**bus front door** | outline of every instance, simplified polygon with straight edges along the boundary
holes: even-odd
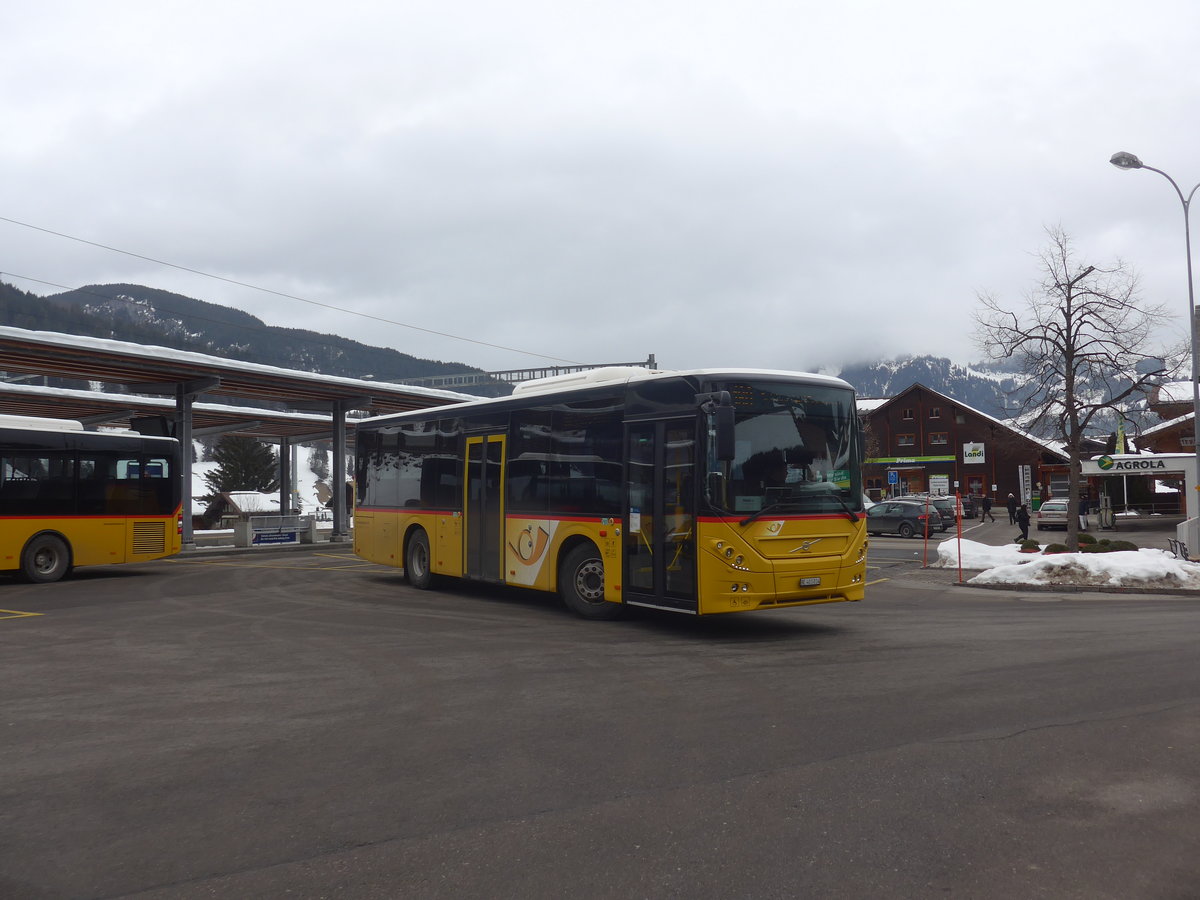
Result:
[[[692,419],[629,423],[626,433],[627,458],[623,580],[626,603],[632,604],[697,612],[695,515],[694,500],[695,425]]]
[[[485,581],[498,582],[503,580],[504,501],[502,488],[505,457],[505,436],[497,434],[467,438],[464,515],[465,521],[464,573],[466,577]]]

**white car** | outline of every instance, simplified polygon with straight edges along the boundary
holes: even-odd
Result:
[[[1064,499],[1050,499],[1042,503],[1036,514],[1037,530],[1041,531],[1046,528],[1057,528],[1068,529],[1068,501]]]

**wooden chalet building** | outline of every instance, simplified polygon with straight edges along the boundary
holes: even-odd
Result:
[[[1001,508],[1010,492],[1023,500],[1067,493],[1068,459],[1062,448],[1050,442],[1041,441],[1005,423],[918,383],[892,398],[881,400],[859,399],[858,410],[863,425],[865,448],[864,485],[873,500],[889,495],[920,492],[988,496]]]
[[[1191,382],[1169,382],[1155,387],[1149,398],[1150,409],[1164,421],[1143,431],[1140,437],[1140,445],[1156,453],[1195,453],[1195,442],[1193,418],[1193,398]]]

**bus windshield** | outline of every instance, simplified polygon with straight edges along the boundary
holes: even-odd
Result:
[[[726,383],[718,387],[730,392],[735,408],[735,458],[729,463],[715,459],[715,427],[709,419],[708,474],[705,485],[706,498],[715,512],[746,517],[745,522],[766,514],[853,514],[862,509],[857,419],[853,391],[844,388],[758,380]]]

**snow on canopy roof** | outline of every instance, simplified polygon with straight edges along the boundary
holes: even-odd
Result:
[[[279,497],[252,491],[235,491],[231,492],[225,492],[225,496],[236,505],[237,509],[242,513],[277,513],[279,509]]]
[[[16,358],[28,348],[64,348],[74,362],[63,372],[46,370],[45,374],[100,380],[98,376],[81,371],[84,362],[92,357],[101,362],[100,371],[117,368],[116,359],[133,366],[142,379],[176,380],[186,374],[190,377],[207,373],[221,373],[223,384],[207,392],[245,396],[254,395],[229,389],[224,381],[267,382],[278,392],[286,385],[324,395],[341,392],[354,395],[407,396],[451,402],[461,402],[474,396],[446,390],[296,370],[158,346],[77,335],[0,326],[0,342],[7,342],[4,348]],[[119,377],[113,375],[110,380],[121,382],[131,377],[129,371],[123,371]],[[36,354],[39,360],[45,360],[44,354]]]

